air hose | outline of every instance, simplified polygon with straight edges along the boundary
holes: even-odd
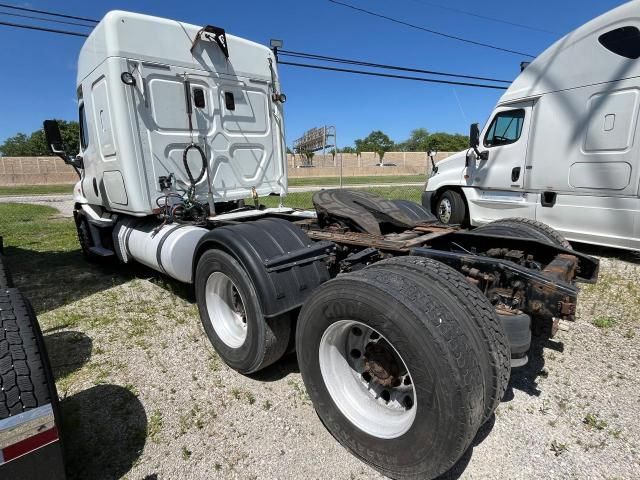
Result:
[[[192,187],[195,187],[196,184],[201,181],[205,174],[206,170],[206,164],[207,160],[204,152],[202,148],[198,145],[193,143],[186,147],[183,152],[183,162],[185,169],[190,181]],[[200,155],[202,163],[200,173],[198,177],[194,178],[188,163],[188,153],[192,148],[198,151]]]

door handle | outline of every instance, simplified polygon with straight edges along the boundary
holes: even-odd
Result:
[[[543,192],[541,196],[541,205],[544,207],[552,207],[555,205],[557,196],[556,192]]]
[[[514,182],[518,181],[519,177],[520,177],[521,167],[514,167],[512,170],[511,174],[511,178],[512,182]]]

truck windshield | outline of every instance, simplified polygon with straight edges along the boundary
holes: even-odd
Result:
[[[522,109],[517,109],[499,112],[494,118],[484,138],[484,147],[490,147],[510,144],[517,141],[520,137],[526,112]]]

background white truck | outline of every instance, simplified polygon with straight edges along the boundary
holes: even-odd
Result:
[[[472,233],[442,225],[419,204],[342,190],[323,190],[313,196],[315,211],[261,207],[260,195],[286,195],[287,177],[281,94],[274,51],[211,26],[202,27],[118,10],[107,14],[91,33],[80,53],[77,87],[81,128],[81,153],[74,157],[66,153],[55,121],[45,121],[45,132],[51,149],[77,168],[81,179],[74,188],[76,225],[82,251],[89,260],[113,259],[125,263],[137,261],[182,282],[192,284],[204,330],[221,358],[232,368],[245,374],[264,368],[295,348],[303,380],[320,418],[335,437],[360,458],[393,478],[434,478],[454,465],[471,443],[479,427],[492,415],[506,389],[511,367],[526,364],[532,325],[553,333],[561,321],[574,319],[578,291],[575,281],[596,281],[598,261],[574,251],[558,233],[540,223],[520,220],[491,224]]]
[[[640,104],[640,1],[631,1],[587,23],[559,40],[526,66],[499,101],[481,133],[475,138],[472,130],[472,148],[441,161],[429,179],[423,197],[423,205],[435,213],[443,223],[478,226],[497,219],[516,216],[539,220],[553,227],[570,240],[636,250],[640,249],[640,151],[638,114]]]

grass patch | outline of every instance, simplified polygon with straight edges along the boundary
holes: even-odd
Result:
[[[73,194],[73,184],[48,184],[46,185],[30,185],[8,186],[4,186],[0,187],[0,196],[21,195],[36,195],[59,194]]]
[[[420,182],[424,183],[426,178],[426,174],[422,175],[398,175],[343,177],[343,185],[385,184],[402,183],[413,183]],[[335,186],[339,185],[339,179],[336,175],[335,177],[310,177],[288,178],[288,184],[290,187],[309,186]]]
[[[394,186],[389,187],[375,187],[357,190],[363,191],[379,195],[387,199],[392,199],[409,200],[420,204],[423,188],[420,186],[410,187]],[[288,207],[295,208],[309,209],[313,207],[312,199],[314,192],[293,192],[288,194],[284,201],[284,205]],[[280,201],[279,197],[274,196],[260,198],[260,203],[268,207],[277,207]],[[253,201],[247,198],[246,205],[253,205]]]
[[[55,208],[39,205],[6,203],[0,205],[0,233],[4,238],[5,247],[17,247],[41,252],[54,251],[70,251],[78,248],[75,227],[72,219],[55,219],[49,218],[59,213]]]
[[[608,425],[605,421],[600,419],[597,414],[587,413],[582,422],[590,428],[594,428],[598,430],[604,430]]]
[[[601,317],[598,317],[593,320],[593,324],[597,327],[603,329],[607,329],[613,327],[617,322],[614,318],[603,316],[599,316]]]
[[[48,184],[46,185],[30,185],[4,186],[0,187],[0,196],[7,196],[69,194],[73,194],[73,184]],[[343,185],[383,184],[424,182],[426,178],[426,174],[418,175],[394,175],[372,176],[343,177]],[[339,185],[339,179],[336,175],[335,177],[311,177],[289,178],[288,182],[290,187],[307,186],[335,186]]]
[[[147,427],[147,436],[152,442],[156,443],[160,443],[159,436],[161,431],[163,427],[163,420],[161,412],[155,409],[149,417]]]
[[[568,451],[568,447],[566,443],[562,443],[556,440],[553,440],[551,444],[551,450],[554,454],[557,457],[564,453],[564,452]]]
[[[181,451],[183,460],[187,461],[191,457],[192,453],[186,446],[183,446]]]

